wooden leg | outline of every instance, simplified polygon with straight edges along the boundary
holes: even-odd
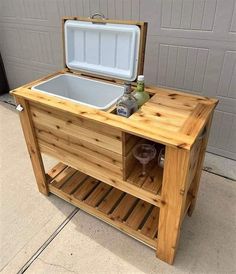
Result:
[[[196,170],[196,173],[193,180],[192,185],[190,188],[189,193],[191,195],[192,199],[191,204],[188,210],[188,215],[191,216],[195,208],[198,191],[199,188],[201,175],[204,161],[205,155],[205,151],[207,146],[209,135],[212,120],[212,116],[211,116],[206,126],[206,134],[203,140],[202,141],[201,149],[200,150],[198,162]]]
[[[175,147],[166,147],[165,158],[165,164],[163,180],[162,191],[162,205],[160,208],[160,212],[158,234],[157,257],[166,262],[170,264],[173,263],[178,244],[182,216],[184,213],[186,199],[187,193],[188,177],[188,173],[190,161],[190,151],[189,151]]]
[[[18,104],[19,104],[23,107],[23,111],[19,112],[20,119],[26,143],[31,160],[35,176],[39,191],[44,194],[49,195],[47,182],[43,163],[42,159],[37,140],[35,136],[34,128],[31,116],[29,105],[27,101],[21,98],[16,98],[17,105]]]

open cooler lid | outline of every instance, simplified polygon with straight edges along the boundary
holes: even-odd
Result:
[[[81,71],[93,74],[129,81],[134,81],[137,77],[139,60],[140,42],[140,28],[136,25],[108,23],[99,23],[87,21],[75,20],[66,20],[64,26],[65,52],[65,61],[68,68],[74,70]]]

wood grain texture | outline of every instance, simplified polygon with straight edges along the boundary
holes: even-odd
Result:
[[[133,209],[135,205],[138,201],[139,200],[135,197],[128,194],[126,194],[122,199],[111,215],[111,219],[121,221],[125,221],[128,216]]]
[[[144,225],[141,230],[141,234],[142,233],[146,235],[151,238],[154,238],[158,230],[159,214],[159,208],[155,207],[153,207],[151,212]]]
[[[165,93],[164,89],[155,89],[155,95],[150,99],[148,103],[144,104],[138,112],[134,114],[128,119],[114,114],[94,109],[74,103],[65,99],[59,99],[53,96],[47,95],[24,88],[19,88],[12,93],[16,96],[26,98],[49,109],[54,109],[55,111],[65,113],[65,116],[69,114],[74,116],[95,122],[103,126],[109,126],[114,129],[129,133],[138,136],[166,145],[181,147],[185,149],[190,150],[197,137],[196,132],[200,132],[204,126],[205,122],[218,101],[196,96],[187,96],[185,94],[178,92],[167,90]],[[193,124],[197,123],[194,132],[186,132],[182,130],[183,125],[184,125],[190,116]],[[198,119],[193,113],[199,102],[201,102],[201,108],[203,108],[200,124],[193,119]],[[170,113],[174,111],[183,114],[181,115],[176,115],[176,123],[174,123],[175,119],[172,119]],[[150,106],[152,106],[152,110],[150,113]]]
[[[188,172],[190,164],[190,152],[179,148],[166,147],[165,158],[165,165],[163,178],[162,191],[162,205],[160,211],[158,234],[157,257],[166,262],[172,264],[175,256],[178,245],[182,217],[184,213],[186,198],[187,194],[188,176]]]
[[[48,180],[50,180],[50,181],[65,169],[66,167],[63,163],[59,162],[56,166],[49,170],[47,173]]]
[[[209,137],[210,129],[212,121],[213,115],[213,113],[212,113],[206,125],[206,134],[201,143],[201,145],[199,151],[199,155],[196,164],[196,169],[194,177],[193,177],[191,182],[192,186],[189,191],[190,194],[192,199],[191,198],[191,203],[189,208],[188,211],[188,215],[191,216],[194,210],[196,203],[198,191],[199,188],[201,175],[204,161],[207,144]]]
[[[71,117],[60,112],[54,113],[56,112],[52,110],[48,110],[37,108],[32,105],[31,110],[34,122],[36,126],[46,126],[51,129],[65,135],[66,134],[70,135],[81,140],[114,152],[121,154],[122,152],[121,132],[110,127],[100,125],[95,122],[87,122],[82,119]]]
[[[48,188],[47,179],[42,159],[40,152],[37,138],[35,133],[33,124],[32,120],[32,116],[30,112],[30,108],[28,102],[26,101],[22,98],[16,98],[16,103],[21,105],[24,108],[22,112],[19,113],[21,124],[23,131],[26,143],[30,157],[37,184],[38,188],[40,192],[46,195],[48,195]]]
[[[205,104],[198,104],[185,122],[182,128],[181,127],[181,132],[185,134],[193,136],[196,138],[200,134],[202,129],[206,124],[214,108],[214,105],[209,105],[207,108]]]
[[[57,177],[56,175],[56,178],[52,180],[51,184],[56,187],[59,188],[61,188],[66,181],[73,175],[76,173],[76,170],[70,167],[65,168]]]
[[[40,143],[40,147],[42,152],[56,158],[64,163],[73,167],[78,170],[106,183],[121,190],[131,194],[152,204],[156,206],[160,206],[160,194],[154,194],[136,186],[129,183],[125,181],[119,176],[115,173],[98,166],[84,159],[80,159],[79,155],[72,154],[68,151],[63,150],[58,147],[49,147],[48,144],[44,144],[41,140]]]
[[[109,214],[114,208],[114,207],[120,200],[123,196],[124,192],[121,191],[115,188],[113,188],[111,192],[105,197],[98,207],[99,210],[106,214]]]
[[[53,193],[143,242],[157,250],[157,256],[172,265],[178,245],[181,224],[187,211],[190,216],[195,206],[200,180],[202,166],[210,128],[212,114],[218,100],[173,90],[155,87],[145,87],[152,96],[137,112],[127,119],[114,114],[114,105],[107,112],[94,109],[66,100],[31,90],[31,87],[57,75],[68,73],[90,79],[95,79],[106,83],[122,84],[121,80],[101,77],[91,74],[85,76],[83,72],[66,69],[52,74],[16,89],[12,93],[16,98],[17,102],[23,104],[24,110],[20,115],[23,129],[39,190],[44,194],[48,194],[48,189]],[[140,177],[141,168],[132,155],[132,149],[141,139],[150,140],[166,146],[164,174],[162,169],[150,164],[147,177]],[[142,22],[107,20],[111,23],[130,24],[140,25],[141,31],[138,73],[142,74],[147,26]],[[57,165],[45,176],[40,152],[50,155],[63,162]],[[207,134],[202,141],[197,140],[206,125]],[[89,20],[76,17],[68,17],[63,19],[63,26],[66,19],[81,20]],[[94,19],[93,22],[100,23],[100,19]]]
[[[157,221],[158,213],[157,209],[150,204],[130,195],[116,189],[102,182],[97,181],[90,177],[85,180],[83,176],[79,178],[77,175],[86,175],[77,171],[72,177],[68,178],[67,172],[62,172],[54,177],[53,180],[58,181],[63,180],[64,182],[62,186],[53,184],[52,181],[49,185],[50,192],[55,194],[60,197],[78,207],[112,225],[122,231],[137,239],[155,249],[156,247]],[[65,170],[70,170],[70,166],[65,166]],[[72,185],[74,185],[74,190],[67,192],[68,189],[72,190]],[[65,178],[62,177],[64,173]],[[60,179],[57,178],[59,175]]]

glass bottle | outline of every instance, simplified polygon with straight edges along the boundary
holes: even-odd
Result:
[[[146,102],[150,99],[149,93],[144,90],[144,75],[140,75],[138,76],[137,87],[135,91],[134,96],[136,99],[138,104],[138,108],[139,108]]]
[[[132,92],[131,87],[131,83],[127,82],[124,86],[124,93],[122,97],[118,100],[116,105],[117,109],[117,115],[128,117],[134,113],[138,109],[137,102],[133,95],[130,93]]]

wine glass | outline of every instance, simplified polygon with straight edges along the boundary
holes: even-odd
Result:
[[[158,156],[158,163],[159,167],[164,168],[165,156],[165,148],[162,148],[160,151],[159,155]]]
[[[136,145],[133,151],[133,154],[136,159],[142,164],[142,176],[145,176],[146,174],[146,166],[151,160],[155,158],[156,154],[156,149],[154,145],[150,144],[140,144]]]

